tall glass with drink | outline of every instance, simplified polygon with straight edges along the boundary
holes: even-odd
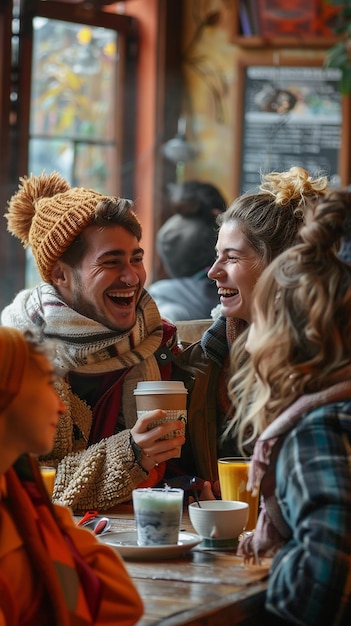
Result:
[[[249,506],[249,515],[246,530],[253,530],[256,526],[258,514],[258,504],[259,496],[253,496],[251,492],[247,491],[248,472],[250,461],[242,457],[227,457],[218,459],[218,469],[221,494],[222,499],[236,501],[247,502]]]

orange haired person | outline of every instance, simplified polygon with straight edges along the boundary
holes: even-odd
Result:
[[[142,602],[119,556],[112,550],[99,542],[90,531],[76,526],[68,509],[51,503],[41,478],[37,463],[32,453],[36,455],[48,453],[52,446],[60,415],[65,411],[65,406],[54,388],[54,371],[42,347],[16,329],[0,327],[0,626],[83,626],[94,625],[105,626],[115,624],[130,626],[136,623],[143,613]]]

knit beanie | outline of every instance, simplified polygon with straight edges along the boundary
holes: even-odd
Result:
[[[213,264],[216,258],[215,247],[217,239],[217,234],[214,222],[211,224],[198,217],[187,217],[177,214],[169,218],[161,227],[156,236],[156,246],[161,259],[166,270],[171,277],[180,277],[191,276]]]
[[[21,177],[19,189],[8,202],[8,212],[4,215],[8,222],[8,231],[21,240],[24,248],[30,246],[40,274],[44,281],[51,283],[51,272],[53,267],[77,236],[91,223],[98,203],[109,198],[91,189],[79,188],[73,188],[57,171],[47,175],[43,172],[40,176]]]
[[[19,391],[29,363],[29,346],[23,334],[17,329],[6,327],[0,327],[0,412],[2,412],[11,402]]]

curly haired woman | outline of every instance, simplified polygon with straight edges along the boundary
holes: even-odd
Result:
[[[253,298],[253,317],[245,346],[251,355],[245,380],[233,361],[234,372],[229,385],[231,399],[237,409],[231,425],[241,446],[256,441],[250,469],[249,490],[261,490],[261,511],[255,532],[243,537],[238,550],[247,558],[259,559],[263,555],[273,556],[266,601],[270,624],[302,624],[308,626],[345,626],[351,623],[351,312],[351,267],[337,257],[337,246],[340,238],[351,233],[350,211],[351,193],[344,191],[331,191],[317,203],[314,219],[300,231],[300,243],[281,254],[263,273],[256,285]]]

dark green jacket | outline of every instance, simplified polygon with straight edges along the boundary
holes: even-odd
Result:
[[[172,380],[182,380],[188,390],[188,418],[186,432],[186,442],[182,448],[181,465],[186,474],[195,475],[207,480],[214,481],[218,480],[217,461],[217,406],[216,401],[218,384],[221,368],[211,359],[206,356],[199,341],[191,345],[174,358],[172,369]]]

